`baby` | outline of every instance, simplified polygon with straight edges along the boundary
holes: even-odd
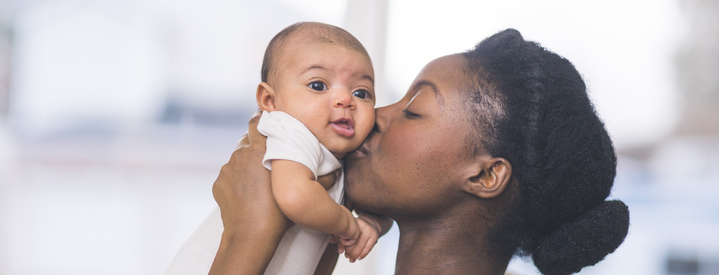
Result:
[[[342,157],[360,146],[375,125],[374,73],[370,58],[361,43],[344,29],[320,23],[297,23],[284,29],[271,40],[266,50],[261,71],[262,81],[257,88],[257,104],[263,112],[257,128],[267,139],[267,150],[262,164],[270,170],[273,195],[282,212],[296,224],[284,236],[264,274],[313,274],[332,234],[340,240],[337,249],[353,262],[366,256],[381,234],[388,230],[392,222],[389,218],[381,217],[359,211],[359,218],[355,218],[349,210],[342,205],[344,196],[343,174],[338,175],[334,182],[317,182],[318,177],[340,171]],[[208,274],[221,239],[224,227],[217,207],[185,243],[173,260],[166,274]]]
[[[312,273],[329,240],[327,233],[341,238],[340,247],[347,247],[347,256],[352,259],[365,257],[376,241],[380,233],[376,227],[381,221],[373,222],[371,216],[356,219],[348,209],[341,205],[343,197],[343,177],[339,177],[336,182],[324,185],[316,181],[319,176],[330,174],[341,167],[341,158],[361,145],[375,124],[373,67],[367,52],[357,39],[341,28],[319,23],[297,23],[283,30],[272,39],[266,51],[262,68],[262,80],[257,89],[257,103],[263,113],[257,127],[259,132],[268,137],[267,148],[263,163],[271,172],[272,191],[278,205],[284,214],[297,225],[288,231],[279,246],[277,251],[288,255],[275,254],[267,269],[268,273],[291,271],[297,274],[306,274],[297,270],[298,265],[307,265],[312,268],[307,274]],[[285,258],[277,261],[278,256]]]

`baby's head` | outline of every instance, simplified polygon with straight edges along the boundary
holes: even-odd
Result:
[[[358,147],[373,128],[375,121],[374,105],[375,101],[374,80],[374,72],[369,55],[360,42],[348,32],[338,27],[326,24],[306,22],[292,25],[284,29],[271,40],[266,50],[262,67],[262,80],[257,89],[257,103],[261,110],[286,112],[300,121],[311,131],[326,148],[339,158]]]

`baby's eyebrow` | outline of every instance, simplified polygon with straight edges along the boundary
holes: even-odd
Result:
[[[374,79],[369,75],[364,74],[363,76],[362,74],[360,78],[363,79],[365,79],[371,82],[374,87]]]
[[[319,65],[313,65],[309,67],[301,72],[300,74],[303,74],[309,71],[314,69],[325,70],[329,70],[329,69],[323,66]],[[366,74],[362,74],[360,77],[360,79],[365,79],[369,81],[374,85],[374,80],[371,76]]]
[[[311,70],[315,69],[326,70],[330,70],[320,65],[313,65],[309,67],[301,72],[300,74],[303,74]]]

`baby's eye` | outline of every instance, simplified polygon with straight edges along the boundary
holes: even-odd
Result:
[[[311,83],[307,86],[310,88],[317,91],[323,91],[327,89],[326,85],[324,83],[317,81]]]
[[[369,92],[366,90],[357,90],[353,92],[352,95],[357,97],[361,99],[365,99],[365,98],[369,97]]]

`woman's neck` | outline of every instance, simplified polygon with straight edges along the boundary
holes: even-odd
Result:
[[[469,228],[467,222],[451,218],[438,221],[397,221],[400,231],[400,237],[395,274],[399,275],[408,274],[464,274],[503,275],[512,255],[490,255],[484,241],[486,228]]]

